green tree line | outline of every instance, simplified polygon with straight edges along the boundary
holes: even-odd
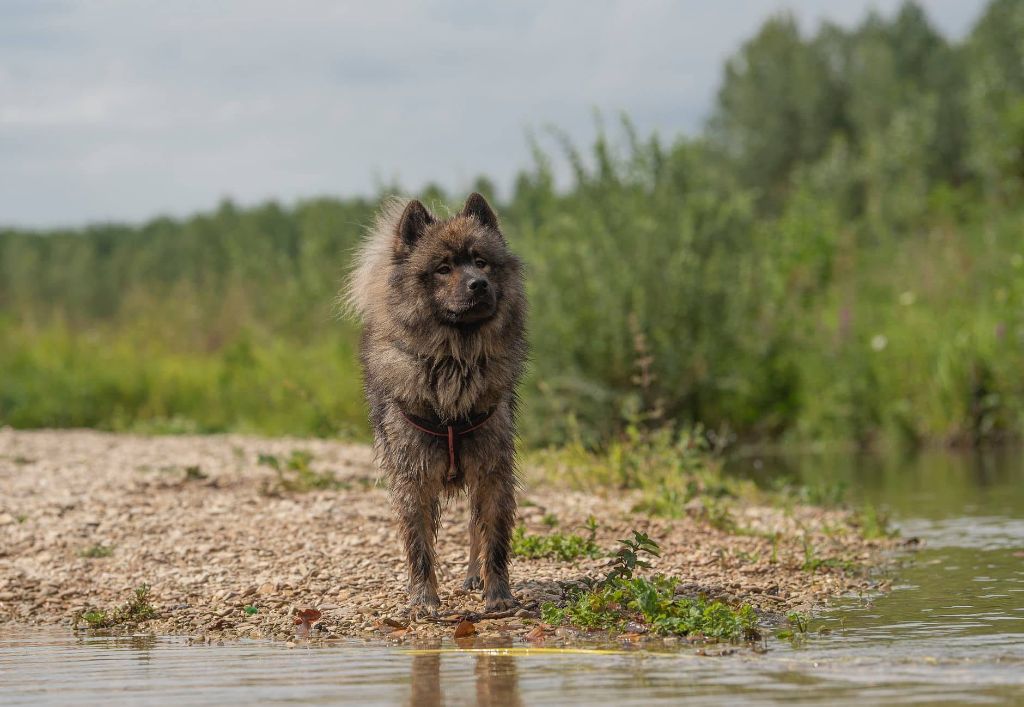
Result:
[[[933,28],[921,6],[907,2],[892,18],[873,14],[852,30],[826,24],[807,37],[789,14],[773,17],[727,61],[714,112],[703,135],[668,139],[638,134],[627,119],[583,149],[556,135],[554,150],[534,144],[534,165],[520,174],[507,198],[496,199],[507,232],[529,265],[532,363],[524,388],[523,438],[532,445],[601,441],[644,418],[696,423],[749,440],[974,443],[1017,437],[1024,428],[1024,29],[1024,3],[993,0],[963,41],[951,42]],[[56,232],[0,230],[0,425],[366,435],[356,355],[357,327],[336,316],[334,301],[355,244],[374,213],[376,199],[320,198],[285,207],[272,203],[244,209],[225,201],[216,211],[181,220],[161,218],[139,226],[101,225]],[[464,196],[430,187],[420,196],[440,209]],[[561,188],[554,174],[565,165],[572,183]],[[494,198],[491,182],[481,177],[474,186]]]

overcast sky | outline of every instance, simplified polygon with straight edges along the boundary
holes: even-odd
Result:
[[[212,207],[225,196],[247,205],[270,198],[287,201],[324,194],[373,194],[380,183],[397,180],[410,192],[430,181],[461,190],[483,172],[505,187],[516,170],[530,163],[525,131],[553,124],[583,144],[593,135],[595,108],[610,119],[626,111],[642,131],[657,130],[666,136],[699,130],[710,110],[724,59],[770,15],[789,7],[811,31],[823,17],[850,26],[872,7],[891,14],[900,0],[553,0],[414,2],[311,0],[296,1],[0,0],[0,224],[32,226],[67,225],[99,220],[138,221],[161,214],[182,215]],[[962,37],[982,9],[982,0],[922,0],[935,24],[950,36]]]

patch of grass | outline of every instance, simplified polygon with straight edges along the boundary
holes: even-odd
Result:
[[[661,548],[645,534],[635,531],[633,538],[620,541],[623,546],[617,553],[606,578],[588,589],[576,591],[563,607],[550,602],[541,607],[542,621],[554,625],[567,625],[586,630],[635,631],[638,626],[655,635],[677,635],[719,640],[756,640],[760,638],[757,616],[752,607],[746,604],[734,609],[719,601],[710,602],[701,597],[694,598],[679,596],[675,591],[680,580],[659,575],[649,578],[635,576],[635,570],[650,567],[643,555],[657,556]]]
[[[258,613],[258,607],[252,605],[248,605],[243,608],[244,613],[247,615],[254,615]]]
[[[854,572],[858,570],[859,566],[854,562],[850,560],[839,558],[824,558],[817,555],[814,547],[808,538],[804,537],[803,541],[804,561],[800,568],[804,571],[813,573],[821,569],[837,569],[847,572]]]
[[[91,629],[133,628],[146,621],[156,618],[158,614],[153,606],[149,603],[150,595],[150,587],[144,584],[134,590],[133,594],[125,604],[111,611],[97,610],[91,610],[84,612],[77,618],[76,623],[83,622]]]
[[[787,639],[795,644],[804,642],[809,629],[809,618],[805,615],[799,612],[789,612],[786,616],[786,623],[784,628],[776,633],[776,637],[780,639]]]
[[[837,507],[843,504],[847,496],[848,484],[844,481],[833,481],[821,479],[799,483],[794,483],[784,478],[776,478],[771,483],[771,490],[777,494],[791,499],[800,504],[824,507]]]
[[[200,481],[208,479],[208,475],[204,473],[199,465],[192,465],[185,468],[185,477],[186,481]]]
[[[332,490],[348,488],[348,485],[336,478],[332,471],[316,471],[311,466],[313,455],[305,450],[294,450],[287,459],[282,462],[277,456],[270,454],[258,454],[258,464],[274,469],[277,475],[276,482],[264,484],[263,490],[265,494],[272,495],[283,492],[301,493],[316,490]]]
[[[553,558],[565,561],[572,561],[583,557],[594,558],[602,556],[604,553],[595,541],[597,525],[595,519],[591,516],[585,526],[588,532],[586,536],[573,533],[553,532],[547,535],[529,535],[523,526],[517,527],[513,534],[512,543],[513,555],[530,559]]]
[[[98,543],[80,551],[79,556],[83,558],[94,559],[106,558],[112,556],[115,547]]]
[[[26,514],[20,513],[15,516],[15,519],[18,524],[22,524],[26,521],[28,517]]]
[[[543,517],[541,522],[546,526],[552,528],[557,527],[559,523],[558,519],[556,515],[552,513],[546,513]]]
[[[861,508],[852,522],[859,530],[862,537],[866,539],[881,539],[894,537],[899,534],[899,530],[891,526],[889,514],[872,504],[868,503]]]

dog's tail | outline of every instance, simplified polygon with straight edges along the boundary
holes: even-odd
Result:
[[[339,309],[343,315],[366,321],[371,314],[371,305],[387,301],[386,290],[394,249],[394,240],[400,218],[409,200],[397,197],[391,197],[385,200],[355,253],[352,267],[343,290],[339,296]]]

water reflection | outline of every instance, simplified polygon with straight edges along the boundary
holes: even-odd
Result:
[[[518,707],[524,704],[520,696],[517,658],[499,653],[501,648],[511,647],[510,643],[491,643],[464,640],[459,642],[459,648],[493,648],[494,652],[473,652],[475,692],[476,704],[485,707]],[[442,642],[417,644],[417,652],[412,656],[410,672],[410,695],[408,703],[411,707],[438,707],[451,702],[445,698],[442,675]],[[448,660],[455,660],[457,653],[448,653]]]

